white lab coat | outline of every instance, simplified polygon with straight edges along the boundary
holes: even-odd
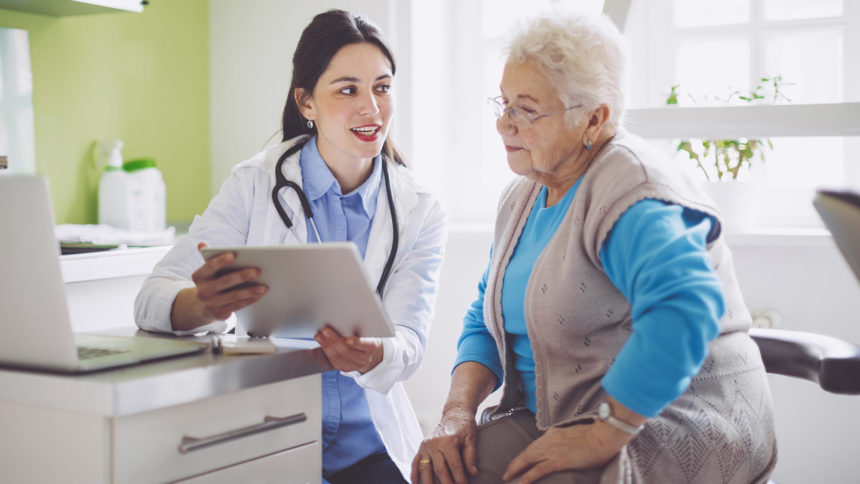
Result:
[[[392,190],[399,224],[399,246],[389,278],[384,289],[383,303],[395,327],[395,337],[383,339],[383,361],[366,374],[348,373],[364,389],[373,422],[392,459],[408,481],[411,471],[411,461],[424,437],[401,382],[415,373],[422,360],[433,315],[439,271],[447,235],[445,213],[439,200],[415,184],[408,169],[391,163],[389,167]],[[280,201],[294,224],[292,229],[286,229],[270,198],[275,182],[274,170],[278,158],[300,138],[296,138],[268,148],[248,160],[237,165],[202,215],[195,217],[187,235],[179,239],[144,282],[135,302],[135,320],[140,328],[151,331],[185,334],[171,329],[170,310],[179,290],[193,286],[190,275],[204,262],[196,247],[201,240],[212,246],[301,244],[307,242],[307,223],[298,197],[292,189],[280,190]],[[391,249],[392,233],[386,190],[381,186],[369,237],[364,264],[372,281],[379,280]],[[283,172],[287,179],[302,184],[299,160],[300,150],[283,162]],[[213,322],[194,331],[224,332],[236,320],[232,315],[230,320]]]

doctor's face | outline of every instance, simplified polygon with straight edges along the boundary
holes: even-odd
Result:
[[[306,96],[298,102],[304,116],[315,123],[317,127],[319,151],[326,163],[332,164],[368,162],[379,153],[388,135],[394,107],[392,92],[393,75],[387,58],[377,46],[369,43],[357,43],[344,46],[333,56],[328,66],[319,79],[312,94]]]

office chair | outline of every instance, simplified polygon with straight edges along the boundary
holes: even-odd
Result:
[[[772,329],[754,328],[749,332],[759,347],[767,372],[805,379],[816,383],[828,392],[840,394],[860,394],[860,346],[833,337],[804,332]],[[830,231],[837,246],[860,282],[860,192],[818,189],[813,200],[813,205]]]
[[[759,347],[767,372],[805,379],[816,383],[824,390],[832,393],[852,395],[860,394],[860,346],[834,337],[799,331],[759,328],[752,328],[749,333]]]
[[[832,393],[850,395],[860,394],[860,347],[848,342],[834,337],[799,331],[759,328],[751,328],[750,335],[759,347],[765,367],[767,372],[808,380],[818,384],[824,390]],[[767,484],[778,484],[777,480],[769,480]]]
[[[762,328],[752,328],[749,333],[758,346],[767,372],[808,380],[817,384],[827,392],[848,395],[860,395],[860,346],[834,337],[799,331]],[[852,192],[827,190],[818,190],[812,203],[832,235],[835,242],[860,282],[860,194]]]

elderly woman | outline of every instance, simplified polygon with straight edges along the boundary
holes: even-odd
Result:
[[[735,277],[731,255],[722,235],[720,218],[712,203],[661,154],[619,126],[624,108],[625,51],[622,36],[605,17],[559,16],[534,19],[512,42],[497,98],[497,129],[506,148],[508,165],[518,176],[501,196],[489,266],[478,286],[478,297],[466,314],[449,395],[439,425],[413,458],[412,482],[538,482],[765,482],[775,463],[776,452],[769,387],[758,349],[747,333],[751,321]],[[503,382],[501,402],[477,427],[475,416],[480,403]]]

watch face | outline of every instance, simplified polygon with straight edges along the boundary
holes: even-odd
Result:
[[[604,402],[599,405],[598,410],[598,416],[603,420],[607,419],[611,414],[611,409],[608,403]]]

